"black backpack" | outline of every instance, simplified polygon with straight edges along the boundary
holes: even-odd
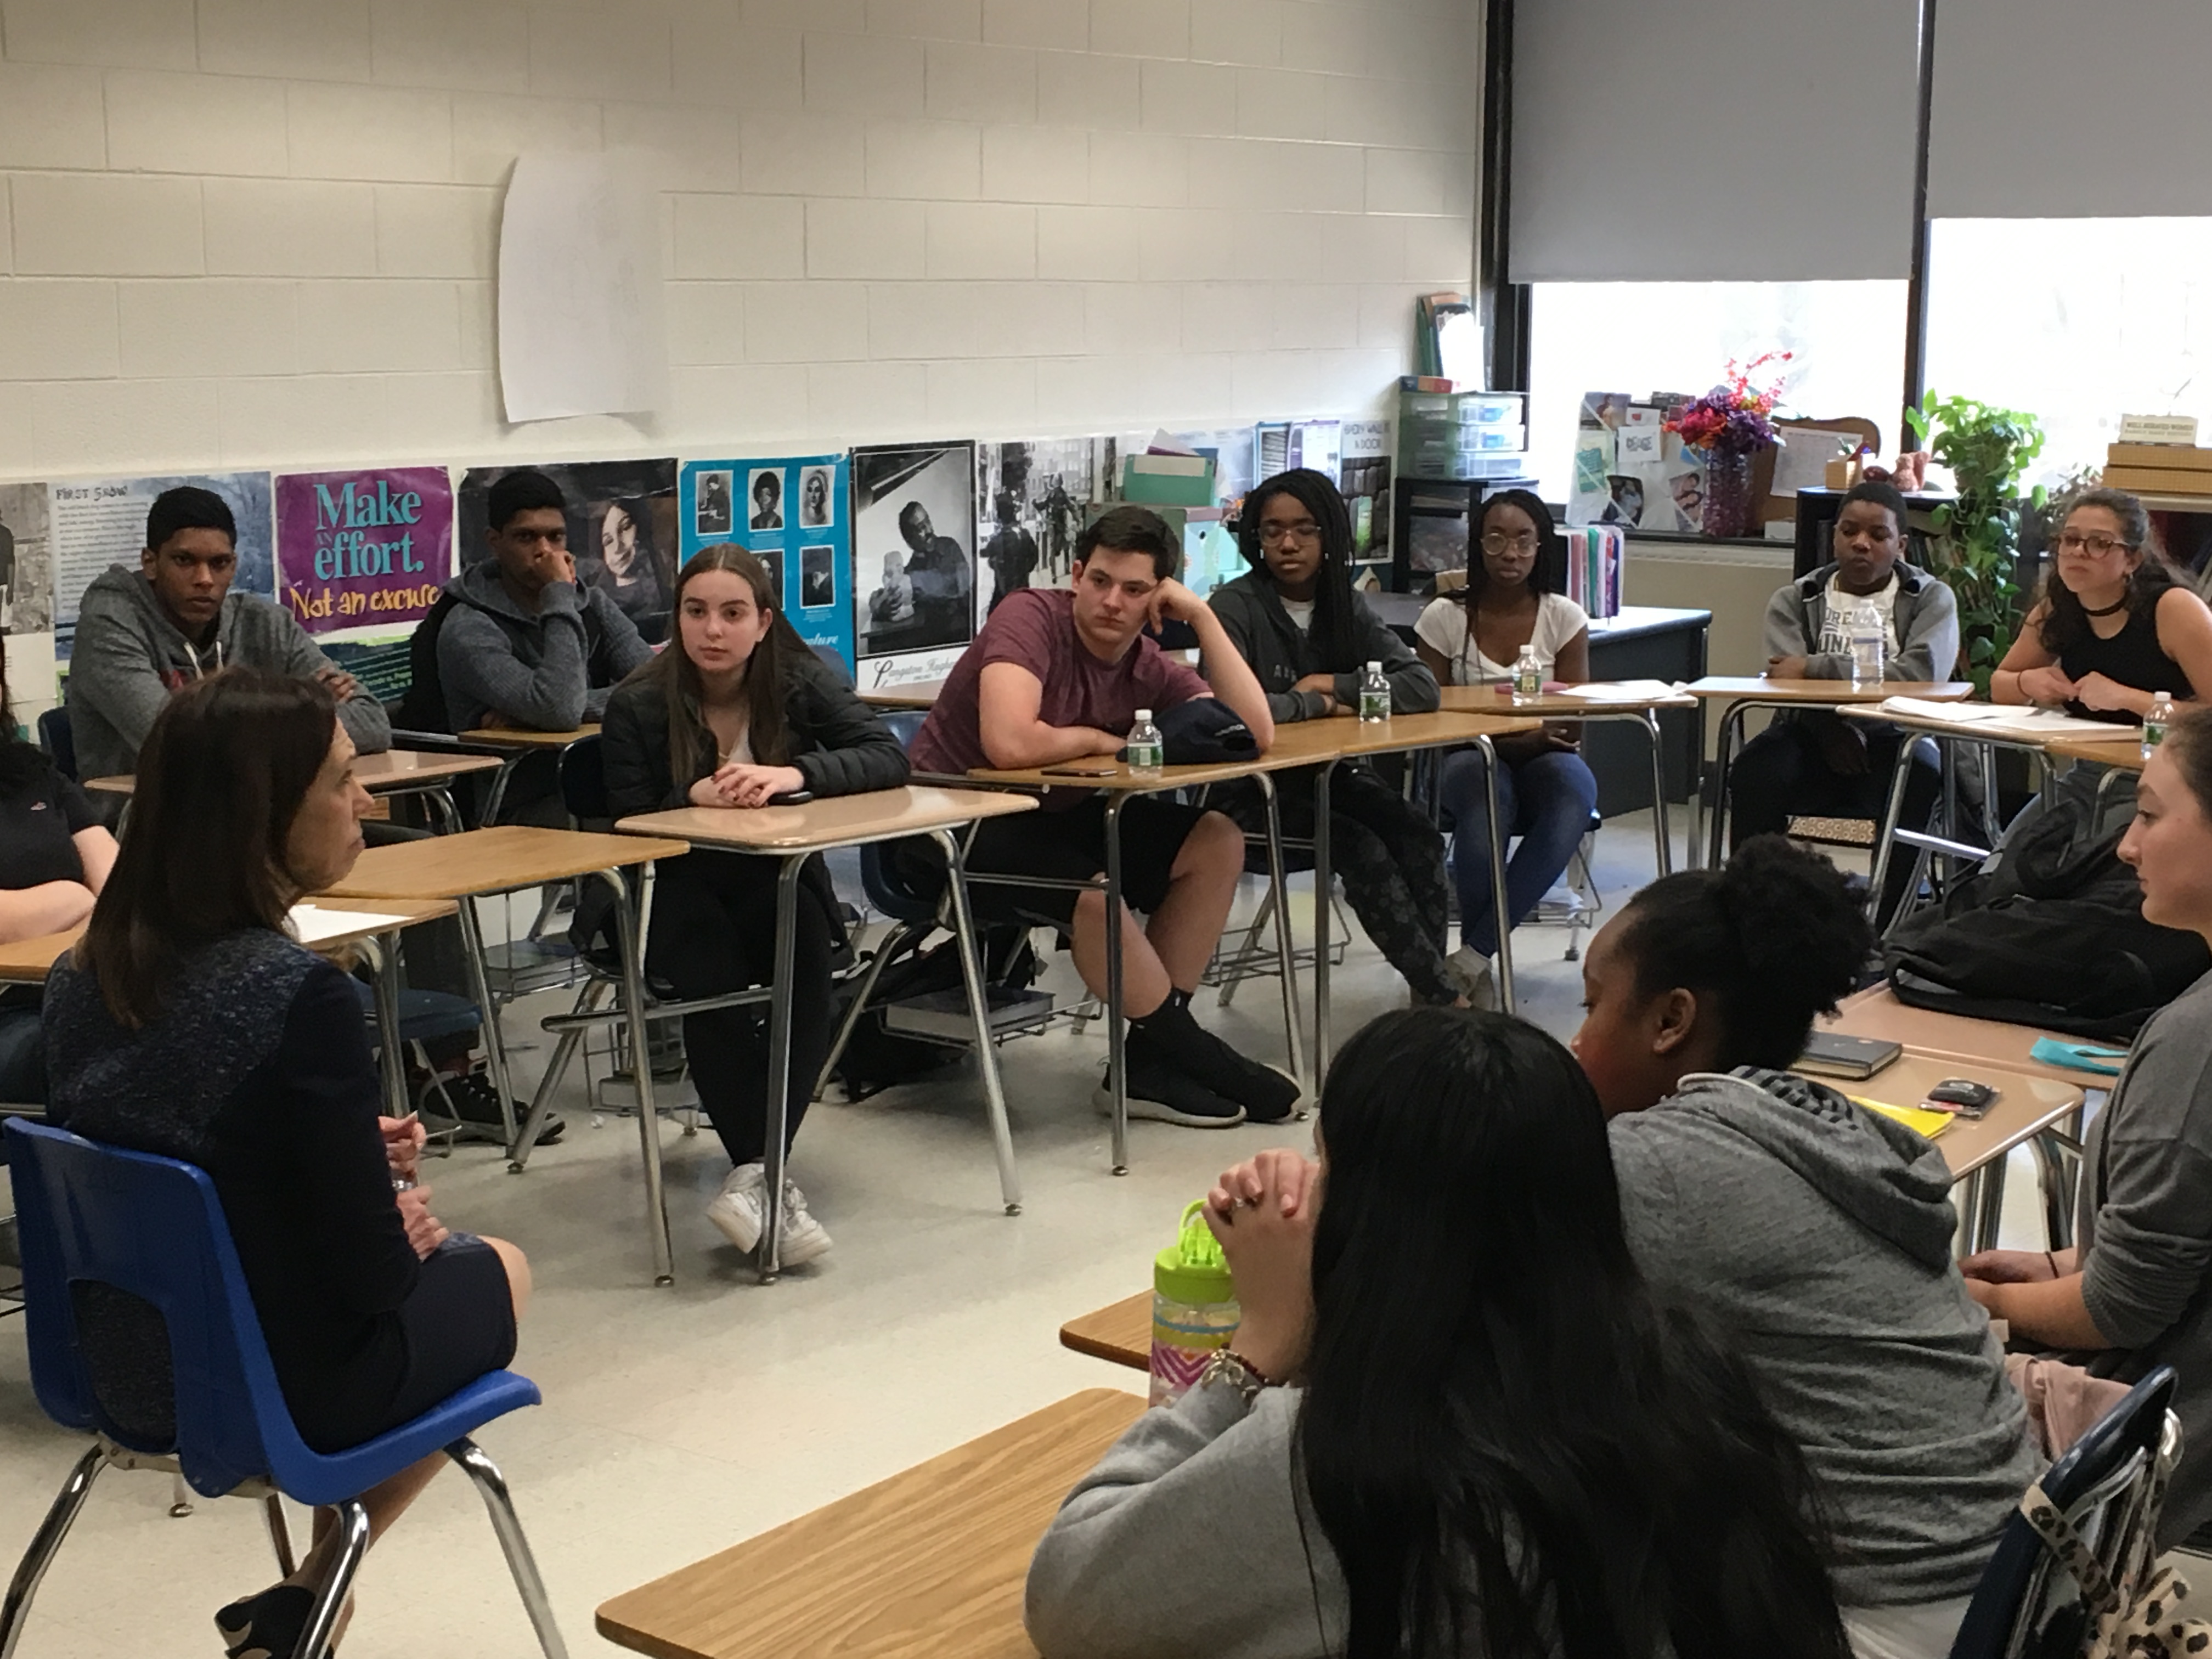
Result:
[[[2147,922],[2136,875],[2116,854],[2120,831],[2093,842],[2084,833],[2089,810],[2077,799],[2061,798],[2014,840],[1984,872],[1962,884],[1942,907],[1906,917],[1884,946],[1890,979],[1899,1000],[1912,1006],[2113,1041],[2131,1041],[2147,1019],[2212,969],[2212,954],[2200,935]]]
[[[871,1010],[855,1024],[834,1074],[845,1085],[848,1100],[856,1102],[896,1085],[934,1073],[962,1058],[966,1049],[887,1030],[881,1011],[884,1004],[930,993],[960,990],[963,981],[956,939],[947,936],[926,951],[916,939],[879,974],[871,1000]],[[1025,988],[1042,970],[1024,929],[1007,927],[985,929],[978,943],[987,988]],[[858,988],[856,978],[836,988],[836,1013],[841,1021]]]

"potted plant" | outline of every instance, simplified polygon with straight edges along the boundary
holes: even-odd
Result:
[[[1957,499],[1935,509],[1929,551],[1932,569],[1954,592],[1961,635],[1961,670],[1986,699],[1991,674],[2013,642],[2019,618],[2019,589],[2014,574],[2020,540],[2021,474],[2043,447],[2045,436],[2034,416],[1963,398],[1939,398],[1931,389],[1905,416],[1918,440],[1953,475]],[[2038,485],[2028,500],[2039,511],[2046,493]]]
[[[1770,383],[1754,386],[1751,377],[1767,364],[1787,364],[1793,353],[1771,350],[1741,366],[1731,359],[1723,381],[1705,394],[1679,407],[1662,422],[1666,430],[1678,434],[1686,448],[1696,450],[1704,457],[1706,473],[1702,530],[1708,536],[1741,536],[1747,530],[1751,502],[1750,481],[1753,456],[1775,442],[1778,435],[1771,416],[1779,401],[1783,381],[1778,373]]]

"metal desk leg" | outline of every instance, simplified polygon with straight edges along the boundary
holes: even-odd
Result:
[[[1316,769],[1315,788],[1315,820],[1313,832],[1316,1030],[1313,1042],[1313,1082],[1316,1100],[1326,1077],[1331,1050],[1331,940],[1334,882],[1330,829],[1330,785],[1336,763],[1331,760]]]
[[[450,782],[441,782],[421,793],[437,811],[443,828],[442,833],[451,834],[460,833],[465,827],[453,798]]]
[[[1671,834],[1667,795],[1662,729],[1657,710],[1645,710],[1644,726],[1650,745],[1654,795],[1653,805],[1656,862],[1656,872],[1662,877],[1672,872]]]
[[[399,974],[399,939],[397,930],[363,942],[376,969],[374,988],[387,1115],[395,1118],[406,1117],[410,1109],[405,1081],[405,1055],[400,1031]]]
[[[516,1139],[518,1127],[514,1117],[507,1056],[498,1009],[489,989],[486,951],[472,896],[464,896],[459,901],[459,920],[481,1018],[489,1075],[499,1103],[503,1132],[511,1152]]]
[[[1255,775],[1266,805],[1267,843],[1279,972],[1281,986],[1288,1056],[1293,1075],[1310,1095],[1317,1095],[1318,1080],[1307,1073],[1298,1000],[1294,978],[1294,948],[1290,920],[1278,796],[1271,775],[1263,773]]]
[[[1109,794],[1103,814],[1106,860],[1106,1020],[1108,1050],[1108,1084],[1111,1109],[1111,1169],[1115,1176],[1126,1175],[1128,1168],[1125,1021],[1123,1013],[1122,884],[1120,817],[1125,797],[1120,791]]]
[[[606,869],[593,872],[616,895],[615,910],[643,1158],[648,1224],[653,1253],[656,1285],[673,1283],[672,1255],[663,1185],[657,1111],[648,1043],[644,963],[645,940],[648,938],[654,866],[649,862],[641,868],[639,908],[634,915],[620,869]]]
[[[1492,908],[1497,948],[1497,983],[1499,1010],[1511,1015],[1516,1010],[1510,941],[1514,921],[1509,908],[1506,882],[1506,840],[1510,828],[1503,824],[1498,781],[1500,762],[1492,739],[1486,734],[1474,739],[1485,759],[1487,807],[1491,829],[1489,853],[1491,866]]]
[[[990,1007],[975,939],[964,875],[964,861],[954,835],[946,829],[932,832],[946,855],[950,896],[964,988],[971,1012],[979,1063],[981,1068],[1004,1205],[1007,1215],[1020,1214],[1021,1202],[1006,1107],[990,1017]]]
[[[1877,921],[1908,778],[1913,761],[1913,743],[1908,739],[1899,743],[1881,830],[1876,840],[1866,914],[1870,923]]]
[[[1717,870],[1724,861],[1725,837],[1729,818],[1728,797],[1734,749],[1740,744],[1745,720],[1753,705],[1747,701],[1731,704],[1722,716],[1717,735],[1714,796],[1708,819],[1709,840],[1705,868]]]
[[[798,880],[807,855],[793,854],[781,860],[776,895],[776,929],[764,1150],[765,1183],[764,1227],[757,1257],[761,1284],[773,1284],[780,1275],[781,1228],[784,1215],[784,1179],[787,1137]]]
[[[496,823],[507,786],[513,774],[531,751],[508,754],[502,758],[487,796],[479,827],[490,827]]]

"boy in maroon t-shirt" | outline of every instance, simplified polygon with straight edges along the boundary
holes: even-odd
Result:
[[[1265,751],[1274,732],[1265,694],[1209,607],[1173,577],[1181,555],[1173,534],[1157,514],[1129,506],[1103,514],[1079,540],[1073,591],[1022,589],[1006,595],[945,683],[911,750],[916,771],[945,773],[1047,767],[1116,755],[1140,708],[1158,713],[1195,697],[1217,696],[1237,712]],[[1201,1127],[1286,1119],[1298,1099],[1295,1082],[1240,1054],[1194,1023],[1187,1004],[1218,941],[1245,860],[1243,831],[1226,816],[1146,794],[1127,800],[1120,816],[1123,893],[1128,907],[1149,917],[1142,931],[1123,916],[1123,1009],[1129,1019],[1127,1089],[1130,1115]],[[1105,869],[1105,798],[1080,787],[1053,791],[1041,812],[981,824],[967,861],[969,872],[1095,882]],[[1074,964],[1087,988],[1104,997],[1107,913],[1103,886],[1079,892],[978,882],[973,891],[977,913],[988,920],[1054,927],[1070,935]],[[1206,676],[1164,654],[1144,630],[1164,619],[1188,623],[1198,635]]]

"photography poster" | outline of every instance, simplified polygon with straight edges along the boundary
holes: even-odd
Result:
[[[59,481],[48,484],[48,523],[53,574],[56,655],[64,662],[70,653],[79,605],[86,587],[113,564],[137,568],[144,546],[147,514],[155,498],[169,488],[196,485],[224,499],[235,520],[237,566],[231,590],[275,599],[270,473],[249,472]]]
[[[3,634],[9,694],[17,720],[27,731],[34,725],[38,714],[58,702],[52,631],[53,590],[46,484],[36,483],[0,484],[0,635]]]
[[[534,468],[552,478],[562,490],[568,522],[568,547],[574,558],[579,586],[604,588],[649,643],[667,638],[678,535],[676,461],[672,459],[547,463]],[[487,495],[492,483],[520,465],[471,468],[464,476],[455,505],[456,568],[463,568],[489,558]]]
[[[1259,423],[1255,429],[1256,482],[1290,469],[1303,467],[1316,471],[1333,480],[1338,477],[1341,452],[1341,422],[1333,418]]]
[[[941,678],[972,637],[975,624],[975,447],[973,442],[856,447],[850,458],[854,621],[857,659],[906,658],[922,678]],[[863,670],[862,684],[871,686],[891,682]]]
[[[987,443],[978,448],[976,467],[976,514],[983,544],[977,574],[978,628],[1004,594],[1025,586],[1064,587],[1070,583],[1077,543],[1091,504],[1109,499],[1119,470],[1119,442],[1114,436]]]
[[[786,617],[808,644],[836,651],[849,668],[853,663],[850,538],[846,508],[848,487],[845,459],[837,454],[802,457],[691,461],[683,467],[680,494],[682,562],[707,546],[733,542],[747,547],[767,564]]]
[[[427,614],[453,572],[453,498],[449,475],[442,465],[281,475],[275,479],[278,599],[310,634],[405,635]]]

